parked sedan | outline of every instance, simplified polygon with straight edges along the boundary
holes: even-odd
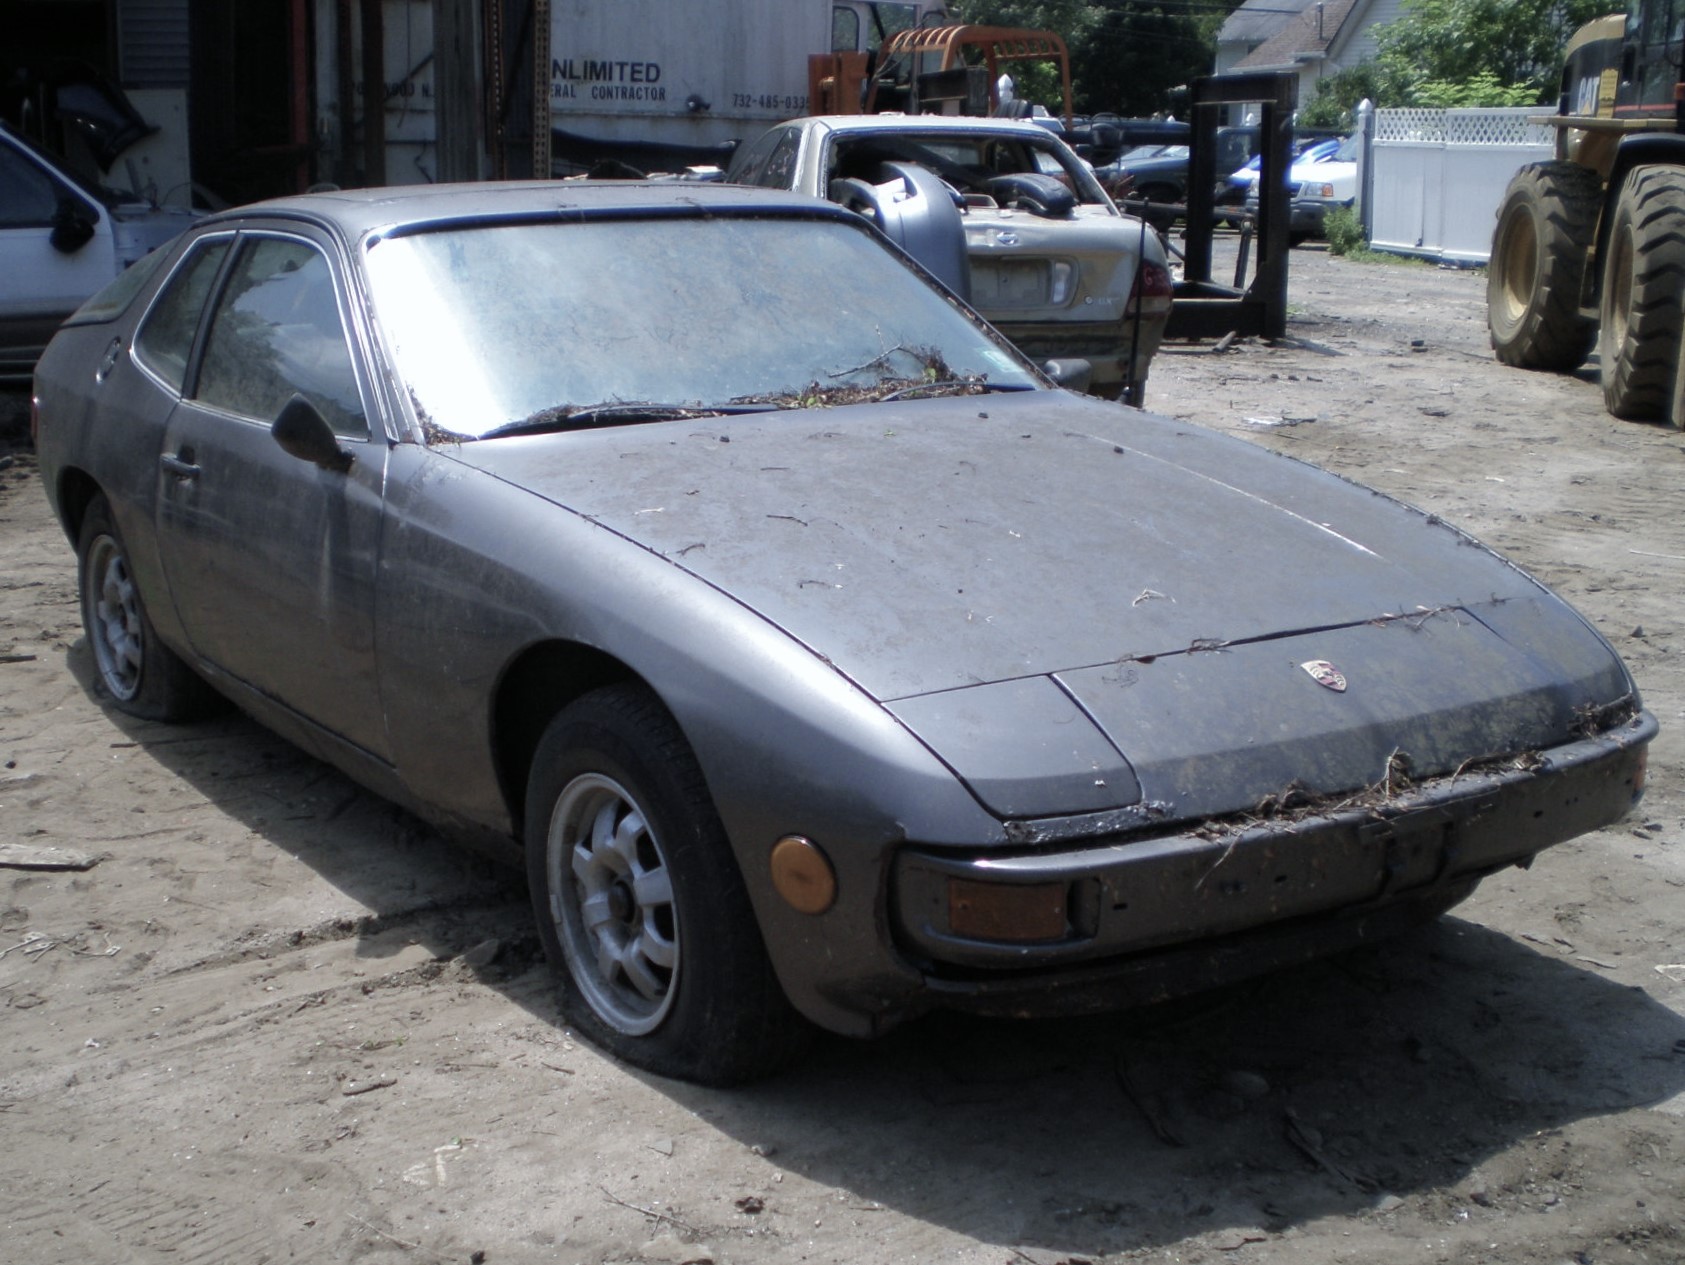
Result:
[[[1243,205],[1261,176],[1262,156],[1256,153],[1246,163],[1229,174],[1218,189],[1216,199],[1218,206]],[[1334,155],[1341,143],[1340,138],[1295,137],[1290,150],[1291,164],[1316,161]]]
[[[1288,177],[1290,192],[1290,241],[1295,246],[1310,238],[1324,236],[1326,216],[1336,208],[1353,206],[1357,190],[1357,136],[1350,136],[1336,146],[1311,150],[1291,166]],[[1246,208],[1256,214],[1259,204],[1259,176],[1254,175],[1246,199]]]
[[[1124,153],[1108,165],[1096,169],[1096,175],[1109,190],[1128,189],[1119,199],[1127,209],[1141,211],[1154,226],[1167,233],[1175,221],[1183,216],[1188,197],[1192,148],[1188,143],[1143,145]],[[1259,129],[1255,126],[1220,127],[1212,133],[1216,171],[1227,172],[1243,164],[1259,145]]]
[[[1120,214],[1085,162],[1049,131],[1030,122],[972,117],[866,115],[808,117],[781,124],[738,151],[725,175],[732,182],[792,190],[830,198],[863,213],[965,298],[1028,356],[1085,358],[1091,365],[1090,390],[1140,404],[1152,357],[1160,344],[1171,306],[1172,282],[1163,245],[1141,220]]]
[[[1461,901],[1483,876],[1620,817],[1639,796],[1654,723],[1621,661],[1589,624],[1535,581],[1439,519],[1243,441],[1061,390],[849,212],[832,204],[732,186],[520,183],[320,194],[219,213],[191,231],[141,284],[99,295],[55,337],[36,373],[37,448],[46,492],[75,549],[93,681],[114,707],[139,716],[184,720],[223,697],[381,793],[522,863],[568,1020],[611,1051],[655,1072],[720,1083],[755,1076],[794,1056],[807,1022],[864,1037],[937,1006],[1019,1016],[1085,1012],[1211,985],[1398,930]]]

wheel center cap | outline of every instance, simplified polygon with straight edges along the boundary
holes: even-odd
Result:
[[[622,882],[617,882],[609,889],[608,900],[610,913],[615,919],[624,921],[630,917],[634,908],[632,895],[627,885]]]

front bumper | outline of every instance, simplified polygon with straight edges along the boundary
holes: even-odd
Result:
[[[1294,198],[1289,205],[1289,231],[1294,234],[1322,236],[1327,214],[1335,208],[1352,206],[1352,200],[1334,200]],[[1244,205],[1247,212],[1255,216],[1259,213],[1259,205],[1256,198],[1249,198]]]
[[[1658,729],[1653,715],[1645,712],[1616,728],[1506,765],[1434,779],[1393,795],[1369,794],[1313,812],[1268,820],[1219,823],[1159,836],[1102,842],[1074,849],[1000,855],[907,848],[896,857],[890,912],[900,950],[919,968],[932,1003],[995,1013],[1055,1015],[1150,1000],[1258,973],[1404,927],[1457,903],[1484,875],[1623,817],[1641,794],[1645,747]],[[971,907],[1001,888],[1012,889],[992,924]],[[1010,923],[1012,909],[1034,909],[1038,939]],[[1047,935],[1049,908],[1063,910],[1062,927]]]

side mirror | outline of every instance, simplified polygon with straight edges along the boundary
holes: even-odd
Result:
[[[1079,358],[1052,359],[1043,364],[1042,369],[1057,386],[1080,393],[1086,391],[1090,385],[1092,374],[1092,365],[1088,360]]]
[[[352,454],[339,446],[338,439],[325,419],[312,403],[300,394],[294,394],[277,416],[271,427],[271,434],[279,446],[289,455],[328,470],[344,473],[350,469],[353,461]]]
[[[75,253],[90,241],[95,233],[96,221],[89,216],[86,210],[70,197],[60,198],[51,223],[50,245],[56,250],[65,254]]]

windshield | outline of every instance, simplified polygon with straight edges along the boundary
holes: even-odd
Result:
[[[398,370],[427,431],[469,438],[524,428],[561,428],[575,415],[580,424],[620,423],[733,406],[800,407],[878,398],[947,383],[962,389],[1029,389],[1039,384],[1031,369],[872,237],[844,220],[689,216],[459,227],[388,238],[371,245],[366,262],[377,316]]]

